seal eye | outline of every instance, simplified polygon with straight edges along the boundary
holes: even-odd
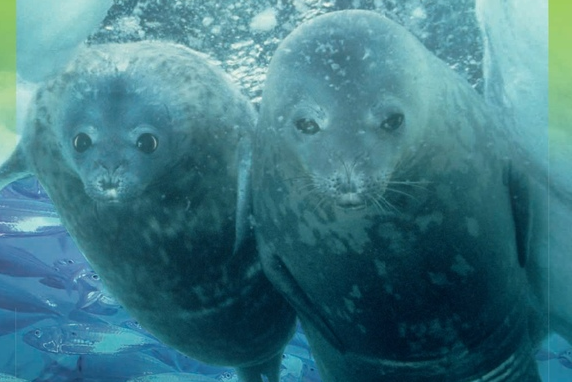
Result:
[[[301,118],[302,119],[298,119],[295,123],[296,128],[303,133],[311,135],[315,134],[320,131],[320,128],[317,122],[313,119]]]
[[[147,154],[149,154],[153,152],[157,149],[158,145],[158,138],[153,135],[149,133],[145,133],[140,136],[139,137],[136,143],[137,148],[141,151]]]
[[[76,151],[80,153],[82,153],[86,151],[92,144],[92,140],[91,139],[87,134],[83,133],[79,133],[73,140],[73,145]]]
[[[385,130],[388,131],[393,131],[399,128],[402,124],[404,120],[404,115],[400,113],[393,113],[386,119],[381,123],[380,127]]]

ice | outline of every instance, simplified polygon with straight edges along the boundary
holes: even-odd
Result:
[[[60,0],[18,0],[17,5],[17,70],[20,77],[27,81],[38,82],[55,73],[66,64],[78,46],[102,21],[113,2],[112,0],[79,0],[64,2]]]
[[[22,130],[23,130],[26,113],[29,104],[39,84],[31,82],[27,82],[18,77],[16,91],[17,104],[16,105],[17,108],[16,113],[16,125],[18,134],[21,134]]]
[[[571,341],[572,310],[568,289],[572,266],[572,247],[569,233],[572,222],[572,151],[570,135],[564,128],[568,121],[550,117],[550,134],[549,136],[548,113],[548,0],[509,0],[501,2],[497,0],[476,0],[476,11],[483,34],[485,46],[484,63],[485,97],[491,103],[498,106],[511,122],[511,135],[524,151],[523,161],[528,161],[527,175],[536,182],[540,198],[544,203],[541,213],[533,217],[532,255],[529,263],[538,279],[538,285],[545,288],[551,320],[562,335]],[[550,380],[569,375],[569,370],[554,362],[551,368],[541,367],[540,372],[546,377],[547,370],[553,372]],[[562,101],[558,96],[550,100],[552,106]]]
[[[266,32],[270,31],[277,26],[276,11],[272,8],[268,8],[255,16],[252,20],[250,24],[250,29],[255,32]]]
[[[68,62],[79,45],[94,31],[104,18],[114,0],[79,0],[63,2],[59,0],[17,0],[17,56],[16,117],[15,126],[6,126],[0,121],[0,132],[3,144],[0,144],[0,164],[4,162],[13,150],[17,141],[17,137],[5,137],[9,134],[21,133],[28,105],[38,83],[61,70]]]
[[[548,156],[548,0],[509,0],[505,1],[491,0],[476,0],[476,13],[483,35],[483,40],[485,49],[483,71],[485,82],[485,97],[491,104],[499,106],[506,115],[513,121],[514,135],[527,150],[535,156],[535,160],[543,162],[546,168]]]

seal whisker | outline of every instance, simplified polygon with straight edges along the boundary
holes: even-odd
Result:
[[[384,190],[389,191],[406,196],[413,199],[417,201],[419,201],[420,200],[416,197],[406,192],[398,190],[394,188],[392,188],[388,187]]]
[[[308,183],[297,188],[298,192],[302,193],[302,198],[307,200],[308,201],[313,197],[323,195],[315,209],[311,210],[314,212],[316,208],[320,207],[319,206],[327,197],[322,191],[319,186],[319,185],[314,182],[308,182]]]
[[[383,196],[383,192],[379,192],[377,193],[373,193],[373,196],[369,196],[378,202],[388,207],[395,212],[401,212]],[[383,212],[387,212],[389,211],[385,211]],[[373,197],[374,195],[375,197],[375,198]]]
[[[371,195],[367,195],[367,199],[365,200],[369,200],[371,201],[373,205],[377,207],[381,213],[387,213],[387,211],[382,205],[375,197]]]
[[[312,191],[317,190],[322,188],[320,185],[328,182],[328,179],[324,177],[320,177],[312,175],[307,175],[309,176],[303,176],[295,178],[291,178],[289,179],[300,181],[306,181],[306,184],[302,184],[301,186],[297,186],[298,191],[303,191],[308,190]]]
[[[99,202],[94,202],[93,205],[93,212],[95,219],[97,222],[101,222],[102,221],[99,209]]]
[[[415,187],[423,190],[427,190],[427,187],[423,186],[425,184],[431,184],[431,182],[427,181],[390,181],[389,180],[388,185],[401,185]]]
[[[296,182],[300,183],[301,182],[314,183],[314,182],[316,179],[316,177],[312,176],[307,176],[303,177],[295,177],[286,179],[284,180],[290,182],[290,184],[294,184]]]
[[[351,167],[352,171],[354,171],[358,164],[360,159],[366,155],[366,152],[361,152],[360,154],[356,155],[352,163]],[[381,142],[376,142],[376,145],[380,143]]]
[[[404,154],[404,155],[399,156],[392,170],[389,174],[388,178],[390,178],[394,173],[398,173],[403,175],[407,173],[407,165],[411,165],[412,161],[413,161],[412,156],[413,155],[408,155]]]
[[[319,177],[315,175],[307,175],[303,176],[299,176],[295,177],[285,178],[285,180],[290,182],[293,186],[295,181],[296,182],[301,182],[305,181],[307,183],[301,187],[305,188],[313,184],[316,188],[321,183],[327,183],[328,179],[325,177]]]
[[[290,182],[294,181],[305,180],[312,180],[316,177],[309,175],[303,175],[305,176],[288,177],[283,179],[286,181],[290,181]]]
[[[346,181],[349,185],[351,182],[353,170],[348,167],[347,163],[343,160],[342,161],[342,166],[344,167],[344,171],[346,176]]]
[[[318,210],[317,209],[321,207],[328,198],[327,196],[324,196],[316,205],[312,210],[312,213],[314,213]]]
[[[297,187],[297,190],[301,192],[302,191],[307,191],[305,190],[313,191],[317,189],[318,187],[317,185],[312,182],[309,182],[304,185]]]
[[[304,190],[299,190],[300,192],[304,192],[304,196],[309,198],[310,197],[323,194],[317,185],[309,185],[314,187],[306,187],[306,189]]]

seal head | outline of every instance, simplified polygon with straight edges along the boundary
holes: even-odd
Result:
[[[392,191],[391,178],[395,170],[406,161],[423,137],[430,101],[425,97],[431,84],[428,67],[415,49],[408,49],[408,44],[417,44],[412,36],[402,36],[386,23],[376,26],[377,20],[364,19],[358,22],[349,17],[342,28],[327,26],[322,30],[302,26],[286,39],[274,56],[264,94],[266,99],[271,99],[271,105],[264,103],[262,120],[270,125],[287,147],[296,147],[295,159],[300,172],[308,173],[308,177],[293,180],[303,194],[313,197],[315,203],[331,203],[341,208],[361,208],[374,205],[383,210],[390,208],[383,196],[388,189]],[[410,71],[403,62],[410,59],[420,62],[415,72]],[[374,47],[394,44],[398,39],[402,40],[396,48],[390,51],[380,50]]]

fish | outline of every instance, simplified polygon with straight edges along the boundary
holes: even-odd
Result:
[[[112,296],[104,286],[98,274],[85,262],[86,266],[74,273],[72,278],[79,295],[76,306],[81,309],[94,314],[111,316],[115,314],[122,308],[118,301]]]
[[[96,355],[60,356],[54,355],[35,379],[34,382],[70,382],[74,381],[89,382],[124,382],[129,379],[148,374],[155,374],[173,372],[171,368],[155,360],[150,356],[140,352],[106,355]],[[43,354],[51,357],[51,353],[41,353]]]
[[[62,364],[55,360],[47,360],[46,364],[43,369],[39,373],[38,377],[34,378],[33,382],[77,382],[81,381],[84,382],[75,367],[66,364]]]
[[[280,382],[297,382],[301,381],[302,373],[304,364],[302,360],[298,357],[287,354],[285,349],[285,354],[283,354],[280,375]]]
[[[60,289],[64,289],[70,294],[75,289],[78,293],[77,308],[94,314],[110,316],[115,314],[122,308],[118,302],[105,288],[100,278],[87,262],[77,262],[71,259],[59,259],[54,262],[53,273],[41,279],[40,283],[53,288]]]
[[[6,244],[0,242],[0,273],[14,277],[57,277],[58,275],[57,271],[52,267],[42,261],[26,250]]]
[[[65,289],[70,295],[72,290],[77,290],[80,295],[78,305],[88,306],[98,302],[91,310],[95,311],[100,310],[109,314],[117,313],[118,305],[116,302],[111,302],[112,297],[102,291],[101,280],[97,286],[94,280],[99,278],[92,269],[86,270],[85,263],[74,263],[74,268],[70,265],[63,266],[59,263],[52,266],[45,263],[26,250],[6,244],[0,243],[0,274],[15,277],[37,277],[41,278],[39,282],[50,287],[60,289]],[[84,287],[88,285],[90,291],[98,291],[100,295],[86,297],[87,292]],[[61,259],[57,262],[73,261]],[[113,313],[107,312],[111,309]]]
[[[572,369],[572,348],[570,348],[560,352],[557,357],[560,364],[567,368]]]
[[[129,329],[136,331],[140,333],[156,340],[157,340],[155,336],[154,336],[142,327],[139,323],[139,322],[133,319],[129,319],[124,321],[120,323],[120,326]]]
[[[0,279],[0,309],[2,309],[19,313],[33,313],[44,314],[52,316],[62,316],[61,308],[68,308],[63,304],[59,303],[52,299],[42,298],[25,290]]]
[[[314,362],[305,362],[302,369],[302,375],[300,381],[301,382],[321,382],[321,379],[318,372],[317,367]]]
[[[129,380],[126,382],[217,382],[221,381],[215,378],[198,374],[192,373],[180,373],[177,372],[173,373],[167,373],[148,375],[135,378]]]
[[[288,347],[283,356],[281,371],[281,382],[322,382],[318,372],[317,367],[313,358],[300,357],[296,355],[288,353]]]
[[[80,309],[93,314],[107,316],[111,316],[117,314],[122,307],[114,297],[102,291],[91,291],[84,294],[82,294],[77,302],[76,306]]]
[[[53,317],[53,315],[39,314],[21,314],[14,312],[0,312],[0,336],[6,335],[17,331],[27,327],[45,319]],[[1,378],[0,381],[4,381]]]
[[[543,348],[539,350],[538,350],[535,355],[535,359],[538,361],[546,361],[557,358],[558,356],[557,354],[547,349]]]
[[[28,177],[12,183],[2,191],[2,195],[7,197],[18,198],[25,198],[38,200],[45,201],[49,201],[49,196],[35,177]]]
[[[78,357],[76,368],[79,376],[84,380],[111,381],[119,381],[123,382],[131,378],[135,378],[143,375],[152,374],[172,373],[174,370],[168,366],[156,360],[152,357],[146,354],[139,352],[107,355],[82,355]]]
[[[79,355],[86,354],[99,355],[135,352],[155,346],[162,346],[160,343],[135,331],[111,324],[92,322],[94,323],[66,323],[59,325],[40,327],[27,332],[23,336],[24,342],[37,349],[47,352],[61,354],[72,354]]]
[[[62,225],[59,217],[52,204],[42,201],[11,198],[0,198],[0,237],[31,237],[42,236],[67,235],[67,231]]]
[[[572,348],[566,349],[557,353],[547,349],[543,348],[538,351],[535,355],[535,359],[538,361],[548,361],[553,359],[557,359],[559,363],[563,366],[567,368],[572,369]]]
[[[229,371],[221,374],[216,377],[216,380],[220,382],[239,382],[238,376],[234,372],[230,371]]]
[[[205,364],[189,357],[172,348],[165,346],[160,346],[149,350],[148,353],[158,360],[171,367],[177,372],[194,373],[204,375],[220,375],[226,372],[233,372],[232,368],[221,366]]]
[[[30,381],[25,379],[19,378],[15,376],[3,373],[0,373],[0,381],[3,382],[30,382]]]
[[[300,333],[301,332],[296,332],[286,347],[285,353],[296,356],[296,357],[304,359],[309,359],[307,360],[313,359],[310,347],[304,334]]]
[[[81,261],[79,262],[70,258],[59,258],[54,261],[53,264],[54,269],[65,274],[74,275],[80,273],[86,272],[92,270],[92,269],[86,261]]]
[[[40,283],[56,289],[65,289],[69,291],[78,289],[78,280],[90,272],[95,273],[86,261],[82,261],[78,262],[69,258],[61,258],[53,262],[53,266],[54,274],[47,276],[40,280]]]

